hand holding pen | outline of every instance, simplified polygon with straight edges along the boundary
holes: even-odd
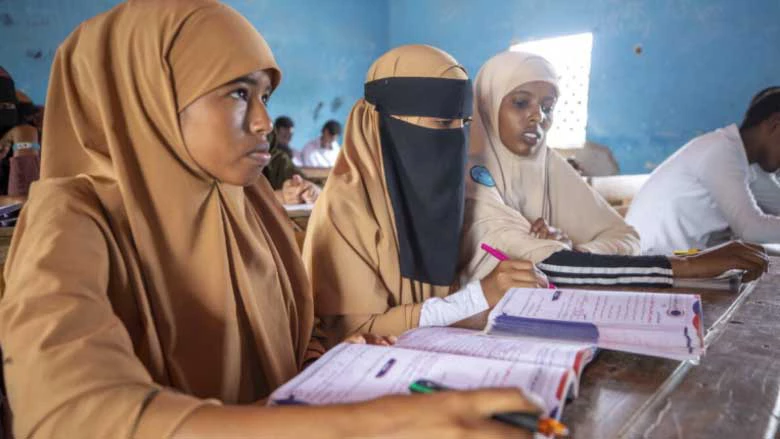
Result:
[[[569,432],[568,428],[563,424],[554,419],[543,416],[539,411],[532,411],[516,411],[498,412],[490,414],[490,419],[533,433],[537,432],[547,436],[553,436],[557,437],[568,436]],[[409,388],[410,393],[429,394],[452,390],[430,380],[420,379],[412,383]]]
[[[499,265],[487,276],[481,281],[483,292],[489,305],[494,306],[510,288],[539,288],[540,286],[546,288],[554,288],[543,273],[536,268],[534,264],[529,261],[521,260],[512,260],[499,251],[483,243],[481,248],[500,261]]]

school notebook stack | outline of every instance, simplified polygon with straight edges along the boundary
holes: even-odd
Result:
[[[413,381],[420,379],[432,380],[453,389],[471,389],[491,387],[515,387],[539,396],[549,416],[559,419],[566,399],[576,397],[579,378],[583,369],[593,358],[598,347],[676,359],[697,359],[703,352],[700,299],[694,295],[551,289],[513,289],[508,292],[490,314],[485,331],[450,328],[419,328],[406,332],[393,347],[341,343],[271,395],[269,404],[326,404],[363,401],[390,394],[405,394]]]

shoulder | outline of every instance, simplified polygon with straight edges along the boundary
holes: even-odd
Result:
[[[744,156],[744,152],[738,130],[728,127],[709,132],[695,138],[683,147],[689,154],[693,158],[718,159],[736,159]]]
[[[106,207],[102,202],[93,183],[89,179],[76,177],[77,178],[48,179],[36,182],[32,187],[24,209],[25,216],[28,217],[28,222],[35,223],[41,222],[50,226],[57,224],[71,226],[75,223],[84,223],[84,219],[90,219],[95,222],[106,223]]]

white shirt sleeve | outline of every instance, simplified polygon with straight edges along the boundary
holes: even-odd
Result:
[[[446,326],[488,309],[489,307],[482,290],[480,281],[473,281],[460,290],[443,298],[433,297],[424,301],[422,306],[419,323],[419,327],[432,326]]]
[[[751,166],[751,172],[755,175],[750,184],[750,188],[754,195],[757,203],[764,213],[775,215],[780,215],[780,184],[775,174],[764,172],[759,166],[755,164]]]
[[[716,153],[709,155],[699,163],[698,176],[700,180],[718,206],[735,235],[744,240],[757,243],[780,243],[780,217],[766,214],[760,209],[749,186],[748,167],[743,156],[731,153]]]

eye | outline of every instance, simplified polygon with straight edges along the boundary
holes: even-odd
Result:
[[[472,117],[468,117],[463,119],[463,125],[464,127],[469,126],[472,122]]]
[[[270,94],[266,93],[261,98],[262,102],[267,105],[270,99]]]
[[[235,90],[230,93],[230,96],[235,99],[241,100],[247,102],[249,99],[249,90],[246,88],[242,87]]]
[[[452,125],[453,121],[448,119],[440,119],[435,121],[436,125],[441,128],[448,128]]]
[[[544,105],[542,106],[542,110],[545,114],[549,114],[548,115],[553,112],[554,109],[554,105]]]
[[[530,102],[526,99],[514,99],[512,102],[514,106],[518,108],[523,109],[527,108]]]

